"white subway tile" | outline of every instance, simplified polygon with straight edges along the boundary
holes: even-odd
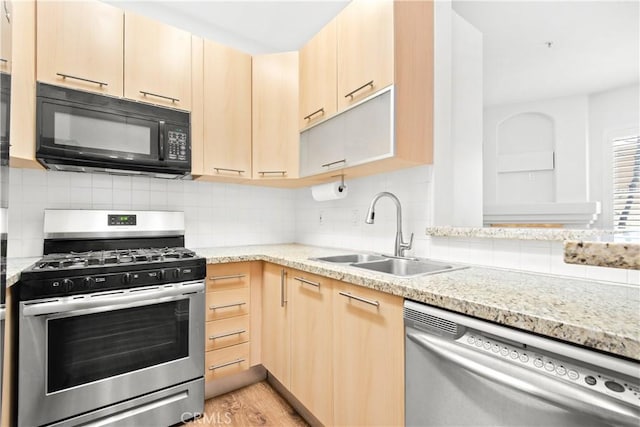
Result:
[[[126,190],[131,191],[132,187],[131,177],[129,176],[114,175],[112,178],[113,182],[113,187],[114,191],[117,190]]]
[[[150,186],[150,178],[146,177],[137,177],[133,176],[135,177],[131,177],[131,180],[132,190],[144,191],[148,191]]]
[[[107,174],[95,173],[97,174],[92,174],[92,186],[95,190],[97,188],[112,189],[113,187],[113,180],[111,175]]]
[[[106,188],[94,187],[92,190],[92,206],[97,209],[96,205],[111,205],[113,202],[113,193],[111,188]]]
[[[586,266],[586,276],[588,279],[614,282],[627,283],[627,270],[623,269],[612,268],[592,266]]]
[[[627,273],[627,283],[632,285],[636,285],[640,286],[640,270],[628,270]]]

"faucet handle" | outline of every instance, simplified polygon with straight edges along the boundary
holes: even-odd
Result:
[[[400,247],[406,250],[410,250],[412,247],[413,242],[414,238],[414,233],[411,233],[410,239],[408,243],[402,242],[401,241]]]

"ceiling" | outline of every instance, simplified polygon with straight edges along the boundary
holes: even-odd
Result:
[[[638,82],[640,78],[640,2],[604,0],[596,1],[465,1],[453,0],[454,10],[483,33],[484,59],[483,75],[485,105],[492,105],[597,92]],[[552,41],[552,47],[547,46],[546,41]]]
[[[121,0],[102,0],[104,1],[183,29],[205,38],[211,39],[251,54],[260,54],[298,50],[302,46],[340,11],[348,4],[348,0],[280,1],[239,1],[145,0],[141,1]]]

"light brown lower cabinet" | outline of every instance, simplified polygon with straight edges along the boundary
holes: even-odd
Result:
[[[265,263],[263,270],[262,327],[262,363],[321,423],[327,425],[404,425],[404,348],[402,298],[374,290],[271,264]]]

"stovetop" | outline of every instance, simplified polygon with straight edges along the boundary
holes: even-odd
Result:
[[[160,262],[193,258],[197,256],[195,252],[182,247],[165,248],[155,248],[112,250],[91,251],[79,253],[58,253],[46,255],[29,269],[33,271],[44,270],[61,270],[91,267],[106,267],[118,265],[129,264],[134,268],[147,263]]]
[[[150,248],[101,250],[84,252],[56,253],[48,254],[29,268],[22,272],[18,285],[20,301],[54,297],[63,297],[105,291],[114,291],[130,288],[156,286],[204,279],[206,275],[206,259],[183,247],[166,247],[164,248]]]

